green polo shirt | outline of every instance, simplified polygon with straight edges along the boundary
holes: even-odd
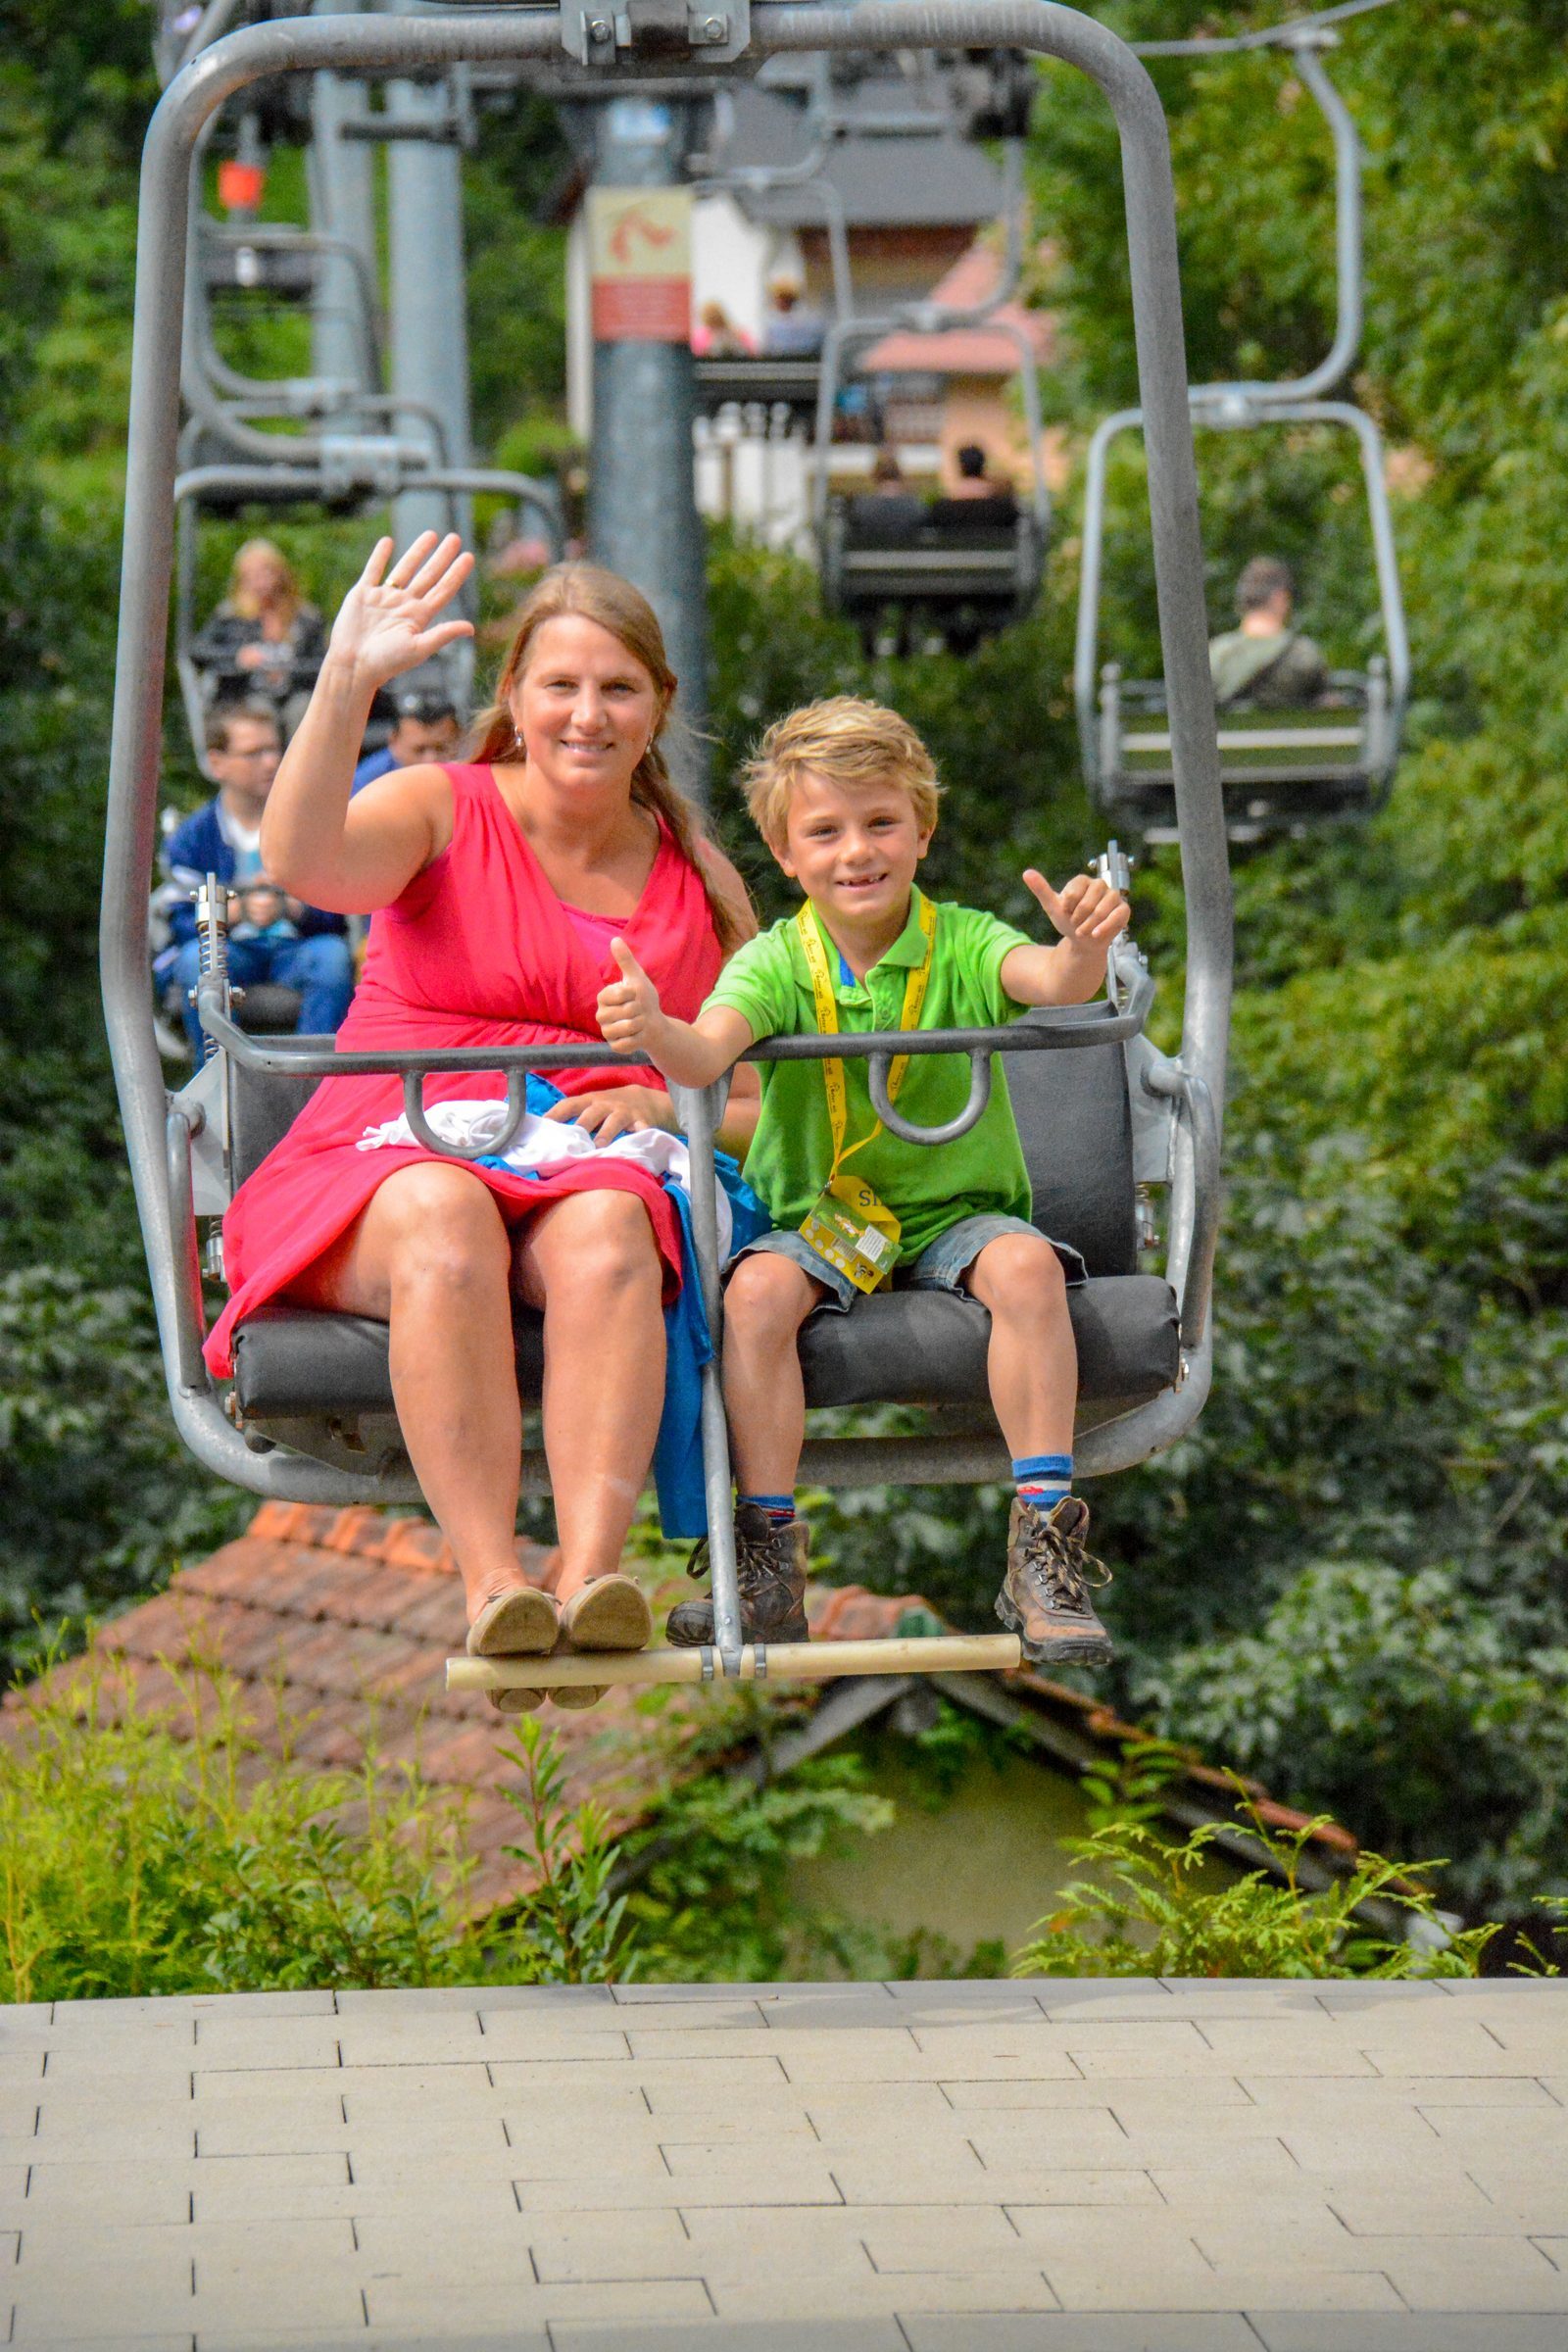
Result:
[[[969,1133],[937,1148],[908,1144],[883,1131],[847,1162],[849,1172],[871,1185],[902,1224],[899,1263],[908,1263],[954,1224],[976,1213],[1031,1215],[1031,1189],[1001,1062],[997,1059],[987,1108]],[[803,1060],[760,1064],[761,1111],[745,1171],[780,1227],[797,1229],[820,1195],[832,1167],[833,1142],[821,1062]],[[977,909],[939,904],[930,976],[918,1026],[925,1029],[993,1026],[1011,1020],[1020,1008],[1002,991],[1001,966],[1012,949],[1032,944],[1023,933]],[[810,972],[794,917],[782,920],[741,948],[723,970],[704,1008],[726,1006],[747,1020],[756,1040],[818,1030]],[[905,930],[861,981],[849,977],[831,936],[812,909],[834,984],[841,1032],[899,1029],[907,976],[926,951],[916,891]],[[902,1114],[923,1125],[940,1125],[957,1114],[967,1101],[971,1068],[966,1054],[910,1057],[896,1102]],[[876,1125],[868,1095],[868,1062],[845,1059],[850,1146]]]

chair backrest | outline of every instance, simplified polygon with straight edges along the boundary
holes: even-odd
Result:
[[[300,1079],[249,1070],[231,1062],[229,1068],[230,1174],[236,1191],[280,1140],[320,1081]],[[330,1038],[311,1040],[314,1045],[330,1046]]]
[[[1010,1055],[1005,1058],[1007,1084],[1033,1190],[1034,1221],[1041,1230],[1080,1250],[1091,1276],[1126,1275],[1138,1272],[1136,1208],[1130,1107],[1123,1049],[1113,1046]],[[1083,1018],[1097,1017],[1093,1008],[1084,1007]]]

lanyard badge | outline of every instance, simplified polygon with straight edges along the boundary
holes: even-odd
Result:
[[[900,1220],[867,1183],[846,1172],[843,1164],[883,1133],[880,1118],[860,1141],[847,1147],[848,1115],[847,1085],[843,1059],[835,1057],[822,1062],[834,1154],[828,1182],[799,1229],[808,1244],[864,1294],[872,1292],[891,1279],[902,1229]],[[818,1029],[825,1034],[840,1033],[838,1010],[820,936],[808,905],[800,909],[797,922],[811,980]],[[932,965],[937,909],[923,894],[919,895],[918,917],[925,943],[921,963],[907,974],[900,1022],[901,1030],[917,1028]],[[896,1102],[910,1057],[900,1054],[890,1066],[888,1100]]]

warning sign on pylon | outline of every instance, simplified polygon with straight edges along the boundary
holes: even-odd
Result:
[[[691,320],[691,192],[682,188],[595,188],[588,193],[588,212],[592,287],[592,332],[597,341],[689,341]]]

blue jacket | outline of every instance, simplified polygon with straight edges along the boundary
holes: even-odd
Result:
[[[221,829],[218,817],[219,802],[216,798],[183,821],[166,843],[161,863],[172,880],[198,884],[210,873],[226,884],[234,879],[234,854]],[[323,933],[345,934],[347,926],[343,915],[305,907],[298,928],[302,938]],[[196,924],[194,906],[180,903],[170,909],[170,927],[174,939],[180,943],[195,936]]]
[[[393,770],[399,764],[389,746],[368,755],[356,765],[351,788],[351,797],[368,783]]]

